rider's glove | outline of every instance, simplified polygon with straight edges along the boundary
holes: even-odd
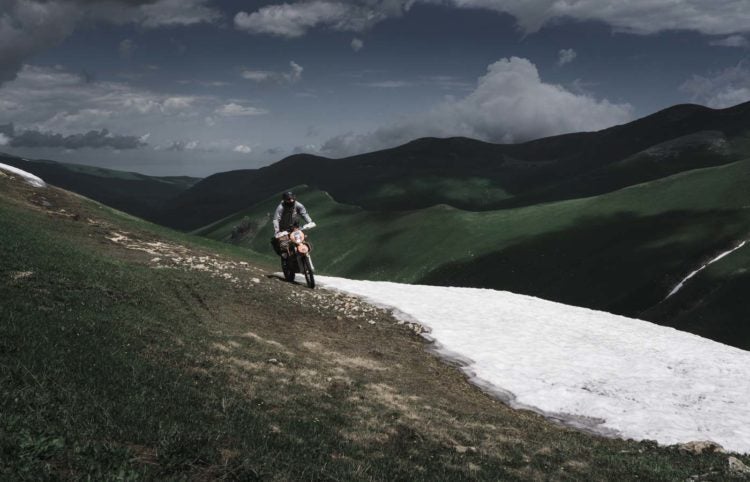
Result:
[[[301,227],[302,230],[308,229],[316,227],[316,223],[314,222],[309,222]]]

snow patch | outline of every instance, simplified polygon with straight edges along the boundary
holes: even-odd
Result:
[[[472,382],[516,407],[528,408],[576,427],[608,435],[673,444],[697,440],[710,440],[734,451],[750,452],[750,353],[684,332],[643,321],[496,290],[412,285],[383,282],[360,281],[320,276],[318,280],[324,287],[357,295],[382,306],[389,306],[405,317],[432,329],[429,338],[435,340],[434,351],[459,363]]]
[[[669,298],[681,290],[686,282],[710,265],[718,261],[736,251],[745,246],[746,241],[742,241],[738,246],[732,249],[722,253],[697,269],[692,272],[687,276],[679,283],[673,289],[667,296],[665,299]]]
[[[21,177],[29,184],[35,187],[41,188],[46,187],[46,183],[40,178],[32,174],[12,166],[6,164],[0,163],[0,169],[11,173]]]

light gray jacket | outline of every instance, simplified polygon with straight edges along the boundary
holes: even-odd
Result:
[[[299,202],[295,201],[294,206],[288,208],[284,206],[283,202],[279,204],[274,214],[273,221],[274,232],[277,233],[283,230],[289,230],[297,220],[301,217],[308,223],[313,222],[303,204]]]

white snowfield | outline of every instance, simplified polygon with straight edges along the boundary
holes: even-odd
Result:
[[[610,435],[669,444],[708,439],[729,450],[744,453],[750,452],[750,353],[684,332],[643,321],[510,293],[485,289],[439,287],[353,280],[320,276],[319,281],[324,287],[357,295],[377,305],[393,308],[396,315],[429,328],[439,354],[465,363],[464,370],[477,385],[506,399],[512,406],[528,408],[575,426]]]
[[[32,174],[12,166],[6,164],[0,163],[0,170],[6,171],[21,177],[28,183],[35,187],[46,187],[46,183],[40,178]]]

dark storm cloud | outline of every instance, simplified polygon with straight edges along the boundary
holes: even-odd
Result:
[[[84,5],[92,5],[105,3],[120,4],[131,6],[138,6],[143,5],[152,4],[157,2],[157,0],[108,0],[107,2],[103,2],[100,0],[58,0],[64,3],[74,3]]]
[[[40,51],[55,45],[72,33],[75,20],[71,19],[76,16],[76,6],[68,2],[35,2],[23,0],[0,0],[0,12],[4,12],[0,19],[0,83],[14,79],[25,59]]]
[[[0,125],[0,134],[5,136],[9,139],[13,137],[15,131],[14,124],[11,123],[9,124]]]
[[[119,23],[134,23],[149,28],[154,28],[165,25],[192,25],[197,23],[214,21],[222,16],[219,12],[205,5],[208,0],[109,0],[104,2],[92,0],[0,0],[0,73],[0,84],[14,79],[26,60],[36,54],[57,45],[72,34],[78,24],[83,21]]]
[[[0,131],[5,127],[3,134],[10,138],[9,146],[14,147],[39,148],[60,148],[72,150],[87,148],[109,148],[119,150],[136,149],[147,145],[140,137],[130,136],[114,135],[106,129],[94,130],[84,133],[65,136],[61,134],[28,130],[16,135],[12,124],[0,127]]]

